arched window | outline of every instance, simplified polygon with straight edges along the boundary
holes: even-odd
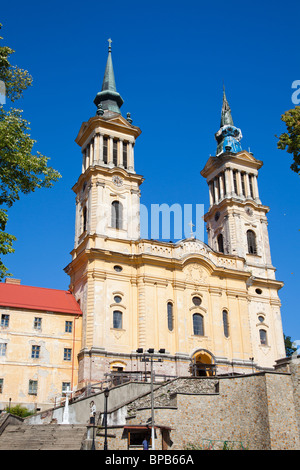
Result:
[[[193,331],[194,335],[204,336],[204,320],[202,315],[198,314],[194,314],[193,317]]]
[[[224,248],[223,235],[221,234],[219,234],[217,238],[218,247],[218,251],[222,253],[224,253]]]
[[[113,314],[113,328],[117,329],[121,329],[122,327],[122,312],[118,311],[114,311]]]
[[[87,229],[87,210],[86,205],[83,209],[83,231],[84,233]]]
[[[122,204],[118,201],[113,201],[112,205],[111,218],[111,223],[112,227],[118,229],[122,229],[123,221],[123,208]]]
[[[229,336],[229,321],[228,312],[225,310],[223,310],[223,324],[224,334],[227,339]]]
[[[261,329],[259,331],[260,339],[260,343],[261,345],[265,345],[269,344],[267,342],[267,334],[266,330]]]
[[[255,234],[252,230],[248,230],[247,232],[247,236],[248,252],[250,254],[257,254],[256,242],[256,238]]]
[[[168,327],[169,331],[173,331],[173,306],[172,302],[168,302],[167,305],[167,315]]]

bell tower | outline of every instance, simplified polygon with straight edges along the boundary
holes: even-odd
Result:
[[[136,139],[141,133],[140,128],[133,126],[129,112],[126,119],[122,116],[120,111],[123,101],[116,88],[111,51],[111,40],[109,40],[108,56],[101,91],[96,95],[94,102],[97,107],[96,115],[83,123],[75,140],[81,148],[82,154],[82,173],[73,188],[76,196],[75,249],[91,236],[98,243],[107,236],[115,238],[136,240],[140,237],[139,211],[140,185],[144,181],[142,177],[136,174],[134,164],[134,147]]]
[[[257,184],[258,172],[263,163],[255,158],[252,153],[242,149],[241,143],[242,135],[241,130],[234,126],[230,107],[224,89],[220,128],[215,135],[217,143],[216,156],[210,157],[200,174],[206,178],[209,188],[210,207],[204,218],[207,224],[208,238],[208,245],[215,251],[230,255],[234,255],[245,258],[247,264],[254,274],[274,278],[274,268],[272,267],[266,216],[270,208],[261,203]]]

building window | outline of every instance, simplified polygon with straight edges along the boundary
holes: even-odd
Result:
[[[122,297],[118,295],[115,295],[114,298],[114,302],[117,303],[121,303],[122,299]]]
[[[5,356],[6,356],[7,347],[7,343],[0,343],[0,356],[4,357]]]
[[[266,330],[261,329],[259,331],[260,339],[260,343],[261,345],[265,345],[269,344],[267,342],[267,334]]]
[[[64,361],[71,361],[72,351],[72,349],[70,348],[64,348]]]
[[[118,201],[113,201],[112,206],[111,219],[111,223],[112,227],[118,229],[122,229],[123,221],[122,222],[123,216],[123,208],[122,204]]]
[[[221,234],[219,234],[217,238],[218,250],[219,252],[224,253],[224,248],[223,235]]]
[[[238,195],[237,182],[237,171],[233,171],[233,175],[234,191],[237,196]]]
[[[193,304],[196,306],[200,306],[202,302],[202,299],[200,297],[196,296],[195,295],[192,299]]]
[[[249,175],[249,186],[251,198],[254,199],[253,184],[253,176],[251,175]]]
[[[38,359],[40,356],[40,346],[38,345],[33,345],[32,347],[31,358]]]
[[[114,311],[113,314],[113,328],[116,329],[122,329],[122,312],[118,311]]]
[[[172,302],[168,302],[167,305],[167,315],[168,327],[169,331],[173,331],[173,306]]]
[[[70,382],[62,382],[62,393],[67,392],[69,390],[71,390],[71,386]]]
[[[229,321],[228,312],[225,310],[223,310],[223,324],[224,334],[227,339],[229,336]]]
[[[87,229],[87,210],[86,205],[83,209],[83,231],[84,233]]]
[[[198,314],[194,314],[193,317],[193,331],[194,335],[203,336],[204,336],[204,320],[202,315]]]
[[[245,179],[246,175],[245,173],[241,173],[241,183],[242,195],[244,196],[246,195],[245,186]]]
[[[252,230],[248,230],[247,232],[247,236],[248,252],[250,254],[257,254],[256,242],[256,238],[255,234]]]
[[[42,320],[43,319],[39,317],[35,317],[34,320],[34,326],[33,324],[34,329],[39,330],[41,330]]]
[[[71,321],[65,321],[65,332],[70,333],[72,333],[72,328],[73,322]]]
[[[127,155],[127,143],[124,142],[123,145],[123,165],[126,170],[127,168],[128,163],[127,160],[128,160]]]
[[[118,142],[115,140],[113,140],[113,163],[116,167],[118,164]]]
[[[0,378],[0,394],[3,393],[3,389],[4,379],[2,378]]]
[[[7,314],[2,314],[1,317],[1,327],[4,328],[8,328],[9,324],[9,315]]]
[[[226,180],[225,173],[223,173],[222,176],[223,183],[224,195],[224,197],[227,193]]]
[[[108,161],[108,141],[107,137],[104,137],[103,140],[103,160],[106,165]]]
[[[31,395],[37,395],[38,381],[34,380],[29,380],[29,385],[28,394]]]

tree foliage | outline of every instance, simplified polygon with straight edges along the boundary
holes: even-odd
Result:
[[[292,341],[290,336],[288,336],[284,335],[284,339],[286,354],[287,357],[292,356],[292,354],[298,349],[292,345],[295,344]]]
[[[37,188],[49,188],[60,178],[60,174],[47,164],[49,159],[38,152],[34,155],[33,148],[36,141],[32,139],[29,133],[30,129],[29,124],[22,116],[22,110],[13,108],[6,110],[2,104],[0,110],[0,258],[0,279],[9,274],[2,260],[2,256],[14,252],[13,243],[16,239],[14,235],[9,234],[5,231],[8,219],[8,209],[20,198],[21,194],[29,194]],[[10,55],[15,52],[7,46],[0,46],[0,81],[5,84],[6,98],[13,102],[21,98],[25,90],[32,85],[32,78],[27,71],[10,64]]]
[[[295,108],[287,111],[281,116],[281,120],[286,124],[287,132],[281,134],[278,139],[277,147],[282,150],[286,150],[288,153],[293,155],[293,162],[291,165],[291,169],[298,174],[300,174],[300,106],[295,106]]]

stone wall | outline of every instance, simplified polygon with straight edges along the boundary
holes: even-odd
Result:
[[[171,428],[169,439],[169,450],[180,450],[193,447],[200,448],[210,440],[214,445],[228,441],[237,448],[241,447],[254,450],[300,449],[296,407],[294,403],[294,395],[293,384],[290,374],[282,373],[260,373],[244,376],[217,378],[180,378],[155,390],[155,424],[159,426],[167,426]],[[112,449],[127,448],[126,441],[126,429],[121,433],[119,426],[124,425],[140,425],[149,422],[151,416],[150,395],[148,394],[126,405],[127,411],[126,423],[118,423],[114,420],[114,427],[110,427],[110,432],[114,433],[116,437],[110,437]],[[161,432],[158,428],[156,449],[162,449]]]

